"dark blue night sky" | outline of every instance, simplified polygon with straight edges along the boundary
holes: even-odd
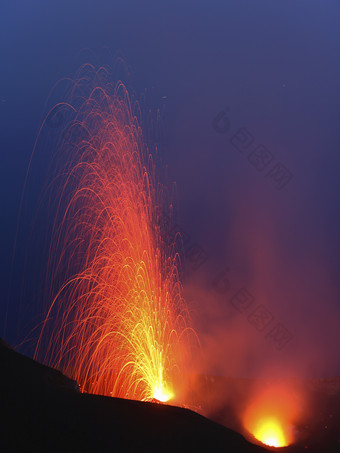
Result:
[[[130,71],[127,83],[138,95],[153,91],[153,104],[162,110],[166,134],[159,147],[162,160],[168,164],[169,179],[177,184],[178,225],[187,235],[185,293],[208,360],[209,371],[226,375],[258,375],[265,372],[327,376],[339,374],[340,276],[340,156],[339,110],[340,106],[340,5],[338,1],[304,0],[140,1],[88,0],[30,1],[2,0],[0,7],[1,59],[0,87],[1,137],[1,304],[1,336],[15,346],[24,341],[27,348],[33,341],[29,330],[40,321],[38,296],[21,273],[27,235],[19,235],[17,259],[11,264],[20,200],[30,156],[44,114],[49,93],[57,81],[73,74],[83,62],[112,65],[117,54],[123,55]],[[44,155],[38,154],[33,163],[38,178],[30,180],[30,192],[38,191],[49,157],[47,148]],[[26,233],[30,225],[29,215],[22,217],[20,231]],[[256,316],[259,312],[263,316],[259,326]]]

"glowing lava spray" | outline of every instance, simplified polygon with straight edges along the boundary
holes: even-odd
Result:
[[[136,113],[138,105],[132,104],[125,86],[121,83],[114,85],[107,82],[107,72],[102,69],[96,72],[87,66],[82,69],[72,88],[69,102],[61,104],[57,108],[73,114],[72,121],[65,121],[58,147],[64,166],[58,172],[53,186],[58,188],[58,201],[56,205],[52,231],[48,268],[48,282],[56,291],[48,309],[36,349],[36,357],[74,377],[85,392],[143,400],[155,399],[166,402],[174,396],[176,384],[181,380],[180,371],[191,330],[188,313],[183,301],[178,272],[178,257],[172,244],[167,244],[163,238],[160,213],[164,207],[164,190],[158,180],[154,161],[145,145]]]

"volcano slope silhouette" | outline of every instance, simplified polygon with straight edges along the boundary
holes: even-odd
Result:
[[[266,450],[248,442],[239,434],[207,419],[200,415],[187,409],[155,403],[148,403],[80,393],[76,383],[59,372],[43,365],[16,352],[4,342],[0,340],[0,393],[2,418],[0,434],[0,449],[1,453],[30,451],[39,452],[91,451],[96,452],[203,452],[260,453]]]
[[[310,410],[298,429],[301,433],[295,444],[284,448],[265,448],[250,443],[241,435],[190,410],[173,406],[106,397],[81,393],[76,382],[66,377],[62,373],[39,363],[15,351],[0,339],[0,406],[2,415],[0,425],[0,453],[33,451],[37,453],[42,452],[177,452],[263,453],[269,450],[287,453],[298,453],[307,451],[311,453],[340,452],[340,395],[338,391],[329,395],[320,390],[312,392]],[[229,426],[235,426],[231,419],[238,416],[230,411],[228,417],[214,418]]]

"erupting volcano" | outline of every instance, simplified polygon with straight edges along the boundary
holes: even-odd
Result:
[[[269,446],[280,447],[286,446],[288,445],[286,437],[282,426],[279,420],[272,418],[267,418],[259,419],[256,424],[256,427],[253,433],[255,438],[260,441],[264,444]]]
[[[296,396],[291,389],[281,386],[274,386],[263,391],[259,391],[257,395],[250,404],[244,416],[244,426],[257,440],[266,445],[274,447],[282,447],[290,445],[293,441],[293,425],[296,421],[301,403],[297,400]]]
[[[156,399],[165,402],[173,398],[182,379],[180,375],[181,366],[191,334],[189,316],[182,297],[182,290],[178,274],[178,257],[172,243],[168,244],[164,237],[161,212],[171,211],[171,205],[166,203],[165,190],[158,180],[155,162],[145,144],[138,118],[138,103],[132,103],[126,88],[122,83],[111,85],[106,69],[95,70],[87,65],[82,68],[65,103],[58,106],[64,117],[71,114],[71,120],[64,121],[58,145],[58,169],[52,187],[57,200],[55,204],[46,280],[51,300],[37,345],[35,356],[47,364],[60,369],[77,380],[84,392],[142,400]]]

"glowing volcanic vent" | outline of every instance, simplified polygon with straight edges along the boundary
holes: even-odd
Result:
[[[164,191],[157,181],[154,162],[143,142],[142,132],[136,117],[138,104],[132,105],[126,89],[122,83],[113,86],[107,82],[107,73],[102,69],[96,72],[86,65],[73,85],[69,101],[63,105],[65,118],[69,112],[74,115],[71,120],[65,122],[58,146],[59,169],[53,191],[57,197],[48,265],[48,284],[53,294],[36,350],[36,357],[72,376],[78,381],[83,391],[132,399],[168,401],[174,396],[178,384],[181,380],[180,371],[190,333],[187,311],[183,303],[177,267],[178,258],[171,245],[166,245],[162,238],[160,212],[164,207]]]
[[[263,443],[269,446],[279,447],[288,446],[287,437],[284,431],[282,424],[279,419],[269,416],[261,416],[257,422],[254,431],[254,437]]]
[[[282,447],[290,445],[293,441],[293,425],[296,421],[298,412],[298,406],[297,402],[288,389],[280,387],[274,387],[259,393],[253,400],[246,412],[244,418],[244,426],[257,440],[266,445],[274,447]]]

